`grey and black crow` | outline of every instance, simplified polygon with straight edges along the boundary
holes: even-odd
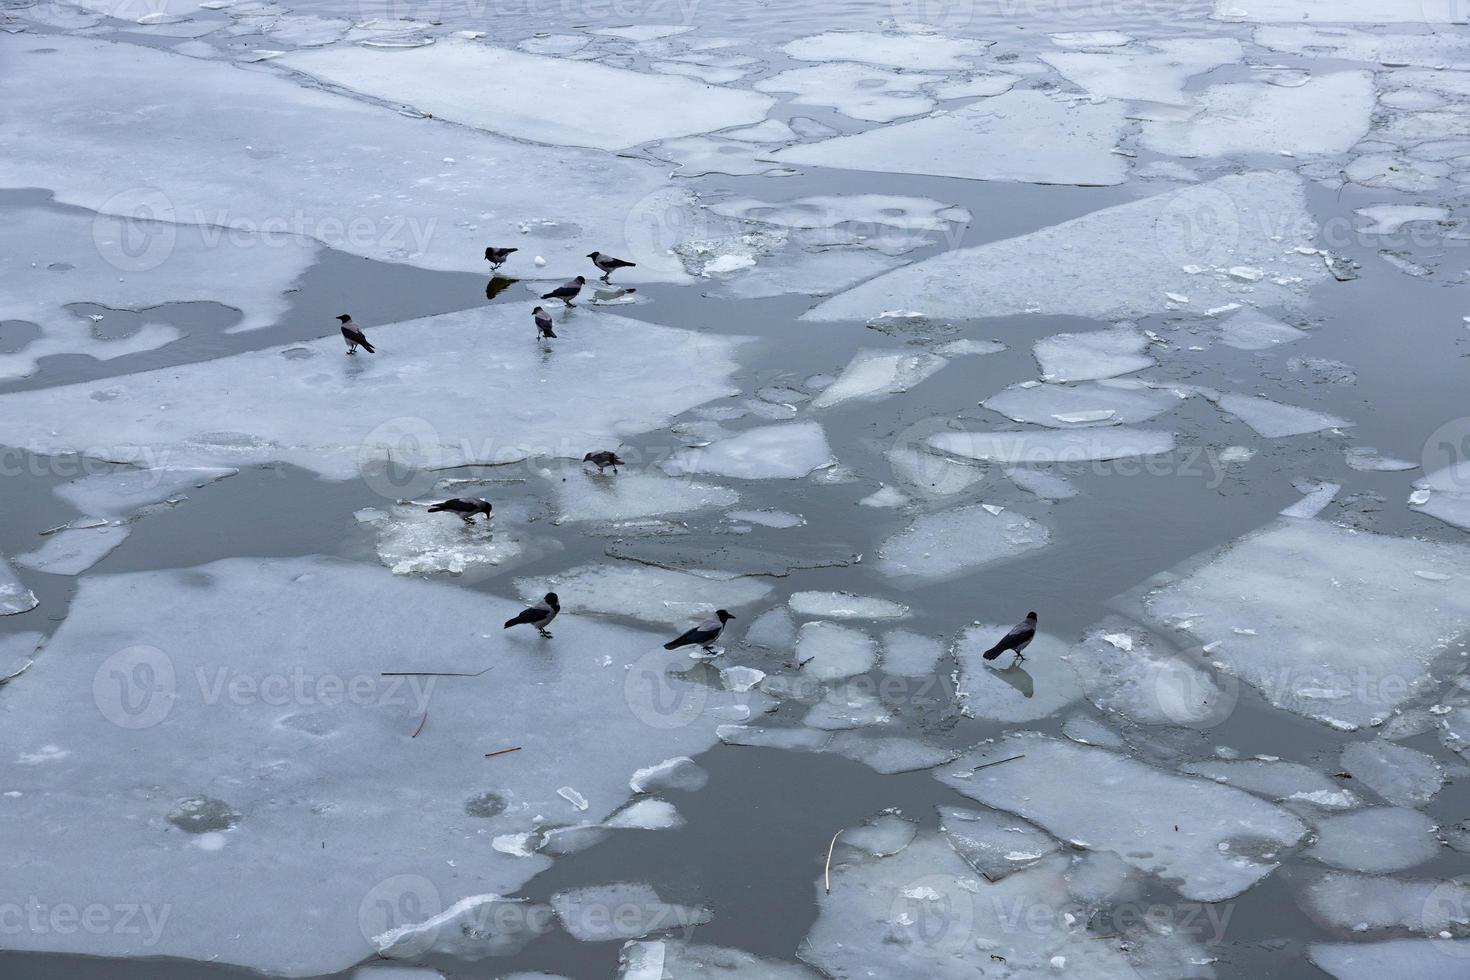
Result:
[[[518,251],[518,248],[510,247],[486,247],[484,255],[485,259],[492,264],[492,269],[497,269],[507,260],[511,253]]]
[[[525,609],[512,619],[506,621],[503,628],[507,629],[518,625],[527,624],[535,626],[543,637],[551,638],[552,634],[546,628],[558,615],[560,608],[558,596],[554,593],[547,593],[542,601]]]
[[[473,524],[474,518],[477,514],[484,514],[487,520],[491,518],[493,508],[491,503],[480,498],[472,497],[462,497],[449,499],[432,505],[428,508],[428,513],[447,512],[458,514],[468,524]]]
[[[1033,611],[1028,613],[1026,619],[1014,627],[990,649],[983,653],[984,660],[996,660],[1004,651],[1014,651],[1016,664],[1024,659],[1023,652],[1036,636],[1037,614]]]
[[[560,299],[569,307],[574,305],[571,301],[577,296],[585,282],[585,278],[580,275],[547,293],[542,295],[540,299]]]
[[[612,272],[620,268],[635,267],[636,263],[617,258],[595,251],[587,255],[603,273],[601,278],[605,282],[610,282],[609,278]]]
[[[538,338],[554,339],[558,336],[554,331],[554,322],[552,316],[540,306],[536,306],[532,311],[534,320],[538,333]]]
[[[603,471],[610,466],[617,475],[617,466],[626,465],[624,461],[613,452],[605,451],[590,452],[585,455],[583,461],[585,463],[589,462],[597,466],[599,473]]]
[[[727,621],[735,617],[723,608],[716,612],[714,617],[707,619],[677,638],[665,644],[663,649],[672,650],[685,646],[699,645],[708,653],[713,653],[712,647],[720,635]]]
[[[335,317],[339,320],[341,333],[348,344],[348,354],[355,354],[358,346],[363,347],[368,353],[375,353],[375,349],[358,326],[352,320],[350,315],[345,313]]]

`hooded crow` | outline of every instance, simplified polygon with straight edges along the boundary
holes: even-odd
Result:
[[[355,354],[358,346],[363,347],[368,353],[375,353],[375,349],[358,326],[352,320],[349,314],[344,313],[335,318],[339,320],[341,333],[348,344],[348,354]]]
[[[518,248],[510,247],[486,247],[484,254],[485,260],[491,263],[493,270],[498,270],[501,265],[507,260],[511,253],[518,251]]]
[[[571,301],[577,296],[585,282],[585,278],[580,275],[547,293],[542,295],[540,299],[561,299],[569,307],[574,305]]]
[[[547,593],[542,601],[525,609],[515,617],[505,622],[504,629],[523,624],[529,624],[535,626],[543,637],[550,639],[552,635],[546,628],[557,616],[560,610],[559,597],[554,593]]]
[[[986,661],[997,659],[1003,651],[1012,651],[1016,654],[1014,664],[1024,660],[1023,651],[1035,637],[1037,622],[1037,614],[1033,611],[1028,613],[1026,619],[1014,627],[990,649],[984,652],[983,656]]]
[[[590,462],[597,466],[599,473],[603,472],[606,468],[611,467],[615,475],[617,474],[617,466],[626,465],[624,461],[613,452],[609,451],[588,452],[583,459],[584,463]]]
[[[672,650],[685,646],[699,645],[708,653],[713,653],[712,646],[719,637],[727,621],[736,617],[721,608],[712,617],[705,620],[679,637],[665,644],[663,649]]]
[[[595,251],[587,255],[603,273],[601,278],[605,282],[610,282],[610,276],[612,272],[620,268],[635,267],[636,263],[620,259]]]
[[[462,517],[466,524],[473,524],[476,514],[484,514],[488,521],[491,517],[493,508],[491,503],[480,498],[472,497],[462,497],[449,499],[432,505],[428,507],[428,513],[448,512],[455,513]]]
[[[539,338],[556,339],[557,335],[554,331],[554,322],[551,315],[538,305],[533,310],[533,319],[537,329]]]

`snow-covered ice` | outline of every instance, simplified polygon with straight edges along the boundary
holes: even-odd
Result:
[[[1387,976],[1412,977],[1416,980],[1463,980],[1466,962],[1470,957],[1470,940],[1394,939],[1378,942],[1316,943],[1307,948],[1310,960],[1337,980],[1375,980]]]
[[[1245,792],[1200,779],[1168,773],[1113,752],[1034,735],[1013,735],[973,752],[937,773],[941,782],[985,805],[1014,812],[1062,839],[1077,843],[1089,850],[1111,850],[1136,869],[1167,879],[1186,898],[1207,902],[1222,901],[1240,894],[1275,869],[1281,853],[1303,837],[1307,828],[1292,815]],[[984,763],[1022,754],[1026,757],[976,771]]]
[[[1434,835],[1435,823],[1417,810],[1394,807],[1378,807],[1324,818],[1317,823],[1318,840],[1305,853],[1316,860],[1331,866],[1354,871],[1380,873],[1404,870],[1431,860],[1441,848]]]
[[[1413,748],[1378,739],[1373,741],[1353,742],[1341,751],[1341,765],[1357,779],[1392,805],[1406,807],[1423,806],[1432,800],[1445,782],[1445,772],[1432,756]]]
[[[900,72],[859,64],[834,62],[790,69],[759,81],[755,86],[756,90],[767,93],[793,93],[792,105],[830,107],[853,119],[882,123],[929,112],[936,103],[921,92],[922,85],[939,80],[941,76],[910,72]]]
[[[1100,52],[1043,52],[1038,56],[1064,77],[1095,96],[1173,104],[1186,104],[1189,98],[1182,93],[1185,83],[1192,77],[1241,60],[1243,53],[1240,43],[1232,38],[1168,38],[1149,42],[1146,49],[1129,49]]]
[[[814,621],[802,625],[798,634],[796,656],[804,675],[823,680],[836,680],[867,672],[877,662],[877,647],[871,636],[860,630],[823,621]]]
[[[972,60],[983,55],[991,42],[982,40],[918,33],[880,33],[861,31],[831,31],[826,33],[797,39],[784,46],[783,51],[795,60],[823,62],[852,61],[919,70],[952,70],[970,67]]]
[[[689,480],[668,478],[656,473],[637,473],[623,472],[617,475],[595,475],[590,469],[578,466],[555,474],[558,522],[602,521],[616,522],[730,506],[738,502],[739,494],[728,488]]]
[[[1208,87],[1197,95],[1198,114],[1185,119],[1144,120],[1140,139],[1143,146],[1158,153],[1179,157],[1220,157],[1287,152],[1297,157],[1342,154],[1367,135],[1376,99],[1372,73],[1347,71],[1313,76],[1304,85],[1289,87],[1253,82],[1226,83]]]
[[[444,572],[457,575],[477,569],[499,566],[521,555],[524,548],[516,533],[504,527],[508,514],[500,514],[501,529],[479,517],[469,526],[453,514],[429,513],[423,504],[397,505],[386,509],[370,508],[357,512],[358,521],[371,527],[376,535],[376,548],[380,561],[396,574],[403,575]]]

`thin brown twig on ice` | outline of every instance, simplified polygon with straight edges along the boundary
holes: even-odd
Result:
[[[424,727],[427,719],[427,710],[425,710],[422,716],[419,724],[410,738],[416,738],[420,734]]]
[[[517,746],[517,747],[508,748],[485,754],[485,758],[489,758],[515,752],[521,750],[521,747]]]

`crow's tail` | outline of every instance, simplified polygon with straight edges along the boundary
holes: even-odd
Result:
[[[365,339],[359,342],[361,347],[362,347],[369,353],[375,353],[375,347]]]
[[[983,653],[983,658],[988,661],[997,659],[1004,650],[1004,644],[998,644]]]
[[[428,509],[428,513],[435,513],[443,511],[447,509],[443,503],[431,505]]]
[[[664,645],[664,650],[673,650],[683,645],[682,640],[673,640]]]

